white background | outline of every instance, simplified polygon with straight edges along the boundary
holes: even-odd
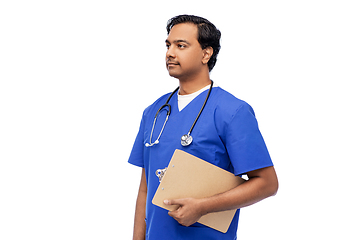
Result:
[[[177,80],[169,77],[164,64],[167,19],[185,13],[203,16],[213,22],[222,32],[222,48],[211,77],[218,85],[252,105],[278,174],[280,185],[278,195],[242,210],[238,234],[240,239],[358,239],[359,209],[359,143],[360,18],[358,1],[305,1],[155,1],[16,1],[4,0],[0,4],[0,239],[131,239],[135,202],[141,169],[126,163],[138,129],[143,109],[163,94],[172,91],[177,85]]]

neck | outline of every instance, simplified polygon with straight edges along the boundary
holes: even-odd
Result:
[[[196,92],[201,89],[210,84],[211,84],[209,73],[207,72],[208,73],[204,76],[191,79],[183,80],[179,79],[179,86],[180,86],[179,90],[179,94],[181,95],[185,95],[190,94]]]

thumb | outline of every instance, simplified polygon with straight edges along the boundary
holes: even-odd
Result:
[[[164,200],[164,204],[167,205],[183,205],[182,203],[182,199],[174,199],[172,200]]]

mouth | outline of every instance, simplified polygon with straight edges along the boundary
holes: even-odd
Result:
[[[176,62],[172,62],[168,61],[166,63],[167,67],[170,67],[175,66],[180,64]]]

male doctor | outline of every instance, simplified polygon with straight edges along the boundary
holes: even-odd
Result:
[[[258,127],[254,112],[250,105],[243,101],[238,99],[215,84],[210,78],[209,73],[215,65],[220,48],[220,31],[209,21],[200,17],[189,15],[180,15],[169,20],[167,27],[168,36],[165,42],[167,47],[166,58],[166,65],[169,75],[179,80],[179,88],[171,94],[165,94],[144,110],[139,131],[128,161],[132,164],[142,168],[142,175],[136,204],[133,240],[145,239],[154,240],[165,239],[174,240],[178,239],[195,240],[208,239],[231,240],[237,239],[237,231],[240,208],[248,206],[268,197],[276,194],[278,187],[278,180],[268,151]],[[208,198],[197,199],[191,198],[165,200],[164,204],[180,206],[177,210],[169,212],[152,204],[152,199],[160,182],[160,172],[167,167],[175,149],[179,149],[209,162],[238,176],[247,175],[248,181],[231,190]],[[208,213],[222,211],[231,209],[238,209],[228,231],[223,233],[198,223],[199,218]],[[183,135],[187,135],[190,129],[192,141],[189,145],[183,145],[181,141]],[[159,110],[166,102],[170,105],[163,108]],[[200,117],[196,119],[200,111]]]

